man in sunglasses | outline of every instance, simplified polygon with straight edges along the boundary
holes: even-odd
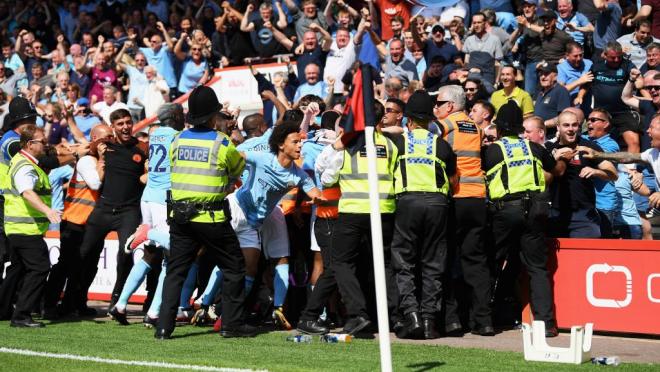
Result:
[[[453,200],[449,214],[448,237],[449,277],[456,277],[457,272],[451,273],[456,266],[452,260],[459,254],[464,278],[472,292],[473,319],[476,324],[473,330],[479,334],[488,335],[492,333],[491,311],[489,305],[490,295],[489,272],[484,244],[484,232],[486,224],[486,187],[483,175],[481,159],[482,131],[464,112],[466,98],[462,87],[455,85],[447,85],[439,90],[435,104],[434,113],[441,126],[443,138],[450,144],[457,156],[457,172],[458,184],[452,188]],[[464,331],[458,316],[458,304],[453,291],[453,283],[448,282],[443,294],[446,303],[445,332],[449,335],[460,335]]]

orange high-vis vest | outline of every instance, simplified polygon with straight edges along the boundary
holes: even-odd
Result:
[[[453,149],[457,157],[457,174],[459,181],[457,188],[453,192],[453,198],[486,198],[486,189],[484,173],[481,167],[481,157],[482,131],[463,111],[450,114],[447,118],[439,120],[443,130],[443,137]]]
[[[332,187],[323,188],[322,194],[328,201],[316,206],[316,216],[320,218],[333,219],[338,219],[338,208],[339,200],[341,196],[340,186],[336,185]]]
[[[280,201],[280,205],[283,211],[284,215],[292,214],[296,208],[296,201],[298,193],[298,187],[292,189],[285,195],[284,195]],[[299,206],[302,213],[311,214],[311,205],[310,203],[311,199],[305,194]],[[302,157],[294,161],[298,167],[302,168]]]
[[[77,171],[74,170],[74,172],[69,183],[66,196],[64,200],[64,211],[62,217],[63,220],[80,225],[85,225],[89,216],[93,209],[99,196],[99,192],[95,190],[91,190],[83,180],[78,178]]]

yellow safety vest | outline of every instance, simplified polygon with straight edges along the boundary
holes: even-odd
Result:
[[[449,185],[445,170],[446,166],[444,162],[436,157],[436,145],[438,136],[424,129],[418,128],[404,134],[405,144],[405,154],[399,156],[399,166],[396,171],[395,180],[395,192],[398,194],[405,192],[436,192],[447,195],[449,191]],[[442,169],[442,174],[436,174],[436,164],[440,164]]]
[[[366,149],[365,147],[351,155],[345,150],[343,164],[339,174],[339,186],[341,190],[341,197],[339,201],[339,213],[365,214],[370,212],[368,172]],[[395,197],[393,176],[398,155],[398,151],[391,141],[376,131],[374,141],[376,147],[377,159],[378,187],[381,213],[395,213]]]
[[[505,137],[491,146],[497,145],[501,148],[504,160],[499,163],[487,172],[488,189],[490,200],[497,200],[509,195],[528,191],[537,192],[541,192],[545,190],[545,179],[542,165],[540,160],[533,156],[528,140],[523,140],[516,137]],[[507,182],[504,181],[502,175],[505,170],[507,173]]]
[[[220,132],[214,132],[214,139],[205,139],[187,138],[188,129],[176,136],[170,149],[172,187],[171,192],[173,201],[194,203],[202,205],[206,203],[218,203],[224,200],[231,185],[230,178],[238,178],[245,165],[245,161],[226,135]],[[223,210],[200,210],[199,214],[192,218],[191,222],[211,223],[216,222],[224,222],[226,218]]]
[[[9,167],[10,187],[4,195],[4,226],[5,234],[42,235],[48,230],[49,221],[45,214],[37,210],[20,195],[15,185],[14,177],[19,169],[27,165],[32,166],[36,171],[38,178],[33,190],[47,206],[51,207],[51,188],[48,176],[41,168],[19,152],[11,159]]]

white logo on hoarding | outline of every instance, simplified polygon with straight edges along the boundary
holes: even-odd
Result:
[[[660,279],[660,273],[655,273],[650,275],[649,275],[647,279],[647,294],[649,301],[653,302],[654,303],[660,303],[660,298],[657,298],[653,297],[652,290],[652,285],[653,279],[657,278]]]
[[[606,263],[601,264],[593,264],[588,268],[586,276],[586,289],[588,302],[596,307],[617,308],[623,308],[628,306],[632,300],[632,275],[630,270],[624,266],[611,266]],[[626,278],[626,297],[622,300],[597,298],[594,294],[593,277],[595,273],[603,273],[607,274],[611,272],[619,272],[624,274]]]

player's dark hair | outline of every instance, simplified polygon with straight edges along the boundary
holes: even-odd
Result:
[[[293,133],[299,133],[300,129],[299,124],[295,122],[286,121],[281,124],[274,127],[273,131],[269,139],[269,143],[270,149],[273,154],[277,155],[279,151],[279,146],[283,144],[288,136]]]

